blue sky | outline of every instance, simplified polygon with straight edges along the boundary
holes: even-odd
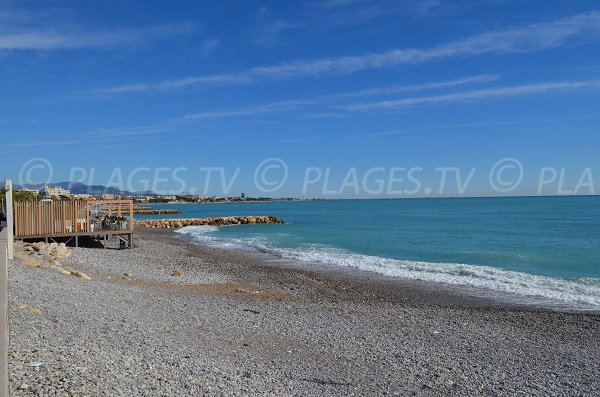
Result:
[[[442,168],[458,167],[463,183],[475,168],[464,195],[496,195],[489,177],[496,163],[513,158],[521,164],[523,180],[506,194],[598,193],[600,189],[600,123],[600,7],[594,1],[395,1],[327,0],[298,2],[223,1],[219,2],[181,1],[0,1],[0,88],[1,174],[16,181],[74,180],[143,190],[148,185],[163,193],[239,194],[343,197],[455,195],[460,193],[454,176],[439,190]],[[256,185],[257,166],[268,159],[281,159],[287,168],[286,182],[271,192]],[[387,187],[402,168],[414,169],[420,186],[388,189],[373,189],[381,178]],[[259,176],[273,187],[286,170],[274,166]],[[51,175],[44,169],[23,170],[37,161],[53,166]],[[514,178],[515,167],[507,169],[503,180]],[[208,168],[222,168],[207,181]],[[307,175],[319,180],[306,185]],[[540,191],[540,175],[544,173],[545,183]]]

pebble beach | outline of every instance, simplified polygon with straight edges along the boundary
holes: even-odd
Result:
[[[142,229],[136,235],[136,247],[131,250],[76,248],[60,263],[89,277],[87,279],[11,260],[9,267],[10,377],[12,396],[265,396],[488,395],[591,396],[600,394],[600,315],[511,306],[460,295],[441,286],[419,285],[368,274],[295,267],[262,254],[201,246],[176,238],[172,231]]]

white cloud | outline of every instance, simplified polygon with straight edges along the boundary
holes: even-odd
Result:
[[[449,88],[479,83],[485,83],[497,80],[499,76],[483,74],[485,75],[478,75],[443,81],[409,85],[399,85],[376,88],[357,91],[337,94],[331,96],[337,98],[342,98],[362,96],[372,96],[406,92],[411,92],[438,89]]]
[[[136,127],[115,128],[101,129],[90,131],[80,133],[79,136],[90,136],[96,138],[120,138],[128,136],[145,136],[164,133],[173,131],[173,128],[167,128],[163,126],[134,126]]]
[[[0,50],[59,50],[93,48],[115,48],[143,44],[156,40],[161,40],[177,36],[190,34],[196,31],[195,26],[188,24],[173,24],[169,25],[161,25],[137,29],[128,29],[94,32],[90,32],[74,28],[39,28],[7,26],[0,27]]]
[[[406,134],[409,132],[405,131],[386,131],[382,132],[370,133],[366,134],[367,137],[382,137],[400,135]]]
[[[169,133],[175,130],[172,128],[161,126],[133,126],[135,127],[113,128],[99,129],[90,131],[86,131],[64,137],[63,139],[57,139],[49,141],[41,141],[37,138],[31,137],[26,141],[5,144],[4,147],[13,148],[24,148],[50,146],[76,145],[97,143],[118,142],[128,140],[135,140],[153,135]]]
[[[452,58],[491,54],[527,53],[569,45],[600,41],[600,12],[589,12],[550,22],[539,23],[517,28],[488,32],[425,49],[395,49],[382,52],[313,60],[301,60],[247,69],[239,72],[191,77],[167,81],[155,84],[135,84],[129,92],[176,89],[200,85],[233,85],[257,83],[263,81],[308,78],[349,74],[367,70],[411,64],[416,64]],[[128,92],[125,85],[101,90],[108,93]]]
[[[543,83],[494,88],[438,95],[404,98],[396,100],[380,101],[376,102],[351,104],[344,107],[345,110],[352,111],[387,110],[404,108],[421,105],[453,103],[478,100],[532,95],[553,92],[568,92],[589,89],[600,90],[600,80],[591,80],[587,81],[555,82]]]
[[[328,111],[334,109],[354,112],[359,111],[382,110],[390,110],[406,108],[422,105],[431,105],[449,103],[457,103],[471,101],[532,95],[550,93],[563,93],[586,90],[600,90],[600,80],[588,80],[583,81],[548,82],[544,83],[511,86],[467,91],[436,95],[412,97],[399,99],[364,103],[356,103],[343,106],[333,105],[338,100],[333,97],[320,97],[312,99],[278,101],[244,108],[215,110],[189,114],[175,120],[179,122],[186,122],[207,119],[249,116],[261,114],[303,110],[309,110],[316,105],[330,104],[327,108],[320,107],[319,112]],[[420,87],[435,86],[445,86],[448,82],[440,82],[421,85]],[[469,81],[467,78],[450,81]],[[326,114],[339,116],[339,113],[324,113]],[[308,113],[304,117],[310,117],[313,113]],[[390,135],[387,132],[380,135]],[[392,134],[398,134],[395,130]]]
[[[275,21],[262,22],[255,32],[254,43],[266,46],[271,46],[277,43],[280,39],[284,31],[298,29],[304,26],[303,24],[285,20],[273,20]]]
[[[201,42],[200,47],[201,54],[205,56],[207,55],[220,45],[220,40],[216,38],[210,38]]]
[[[249,116],[258,114],[278,112],[293,110],[298,109],[306,105],[315,103],[314,101],[292,100],[274,102],[260,105],[237,109],[221,110],[209,111],[190,114],[184,116],[178,119],[178,121],[190,121],[194,120],[218,118],[244,116]]]
[[[306,108],[312,105],[320,105],[337,102],[351,97],[377,95],[404,92],[410,92],[433,89],[454,87],[469,84],[489,82],[497,79],[497,76],[489,75],[477,75],[457,79],[420,84],[400,86],[385,87],[317,97],[309,99],[293,99],[263,104],[244,108],[234,109],[224,109],[195,113],[186,115],[178,119],[180,121],[187,121],[203,119],[245,116],[249,116],[259,114],[279,112],[302,109]],[[331,117],[332,115],[339,116],[338,113],[314,113],[305,116],[308,117]]]

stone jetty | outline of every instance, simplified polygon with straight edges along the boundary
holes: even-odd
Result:
[[[180,214],[182,211],[174,209],[162,209],[144,208],[140,208],[134,207],[133,212],[135,214],[153,215],[172,214]]]
[[[189,226],[221,226],[245,224],[284,224],[284,221],[274,216],[229,216],[225,217],[199,218],[169,219],[160,219],[144,220],[136,222],[138,224],[150,228],[164,228],[168,229],[175,228],[179,228]]]

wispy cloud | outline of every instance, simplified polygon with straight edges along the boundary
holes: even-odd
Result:
[[[347,112],[402,109],[417,106],[464,102],[553,93],[564,93],[587,90],[600,90],[600,80],[586,80],[584,81],[568,81],[509,86],[465,91],[434,95],[403,98],[400,99],[342,105],[335,96],[321,97],[309,99],[294,99],[235,109],[222,109],[189,114],[173,120],[177,122],[185,122],[208,119],[252,116],[262,114],[296,111],[305,111],[303,117],[338,117]],[[453,87],[449,82],[471,81],[468,77],[467,78],[412,86],[406,86],[417,91],[417,87],[424,89],[431,87]],[[394,131],[392,132],[376,133],[376,136],[397,134],[401,132]],[[363,91],[359,91],[355,93],[347,93],[346,96],[362,95]],[[401,87],[396,87],[397,92],[402,92]],[[474,77],[472,81],[478,81]],[[484,78],[479,81],[486,81]]]
[[[409,132],[405,131],[385,131],[383,132],[367,133],[366,136],[369,137],[382,137],[400,135],[406,134]]]
[[[209,55],[212,51],[220,45],[220,40],[216,38],[213,37],[202,41],[200,45],[200,50],[201,54],[205,56]]]
[[[251,33],[254,43],[265,46],[271,46],[279,42],[283,33],[287,30],[291,30],[298,29],[304,26],[304,23],[278,18],[273,18],[273,11],[270,7],[262,6],[256,11],[255,15],[257,22]]]
[[[137,29],[127,29],[93,32],[89,32],[76,28],[13,28],[0,28],[0,50],[59,50],[93,48],[98,49],[123,47],[149,43],[155,40],[161,40],[177,36],[185,35],[195,32],[196,28],[190,24],[174,24],[154,26]]]
[[[84,137],[91,137],[99,139],[144,136],[170,132],[174,129],[163,126],[133,126],[135,127],[113,128],[107,128],[83,132],[77,135]]]
[[[491,126],[509,126],[528,125],[557,123],[570,122],[587,119],[591,117],[579,115],[581,116],[576,116],[563,118],[553,119],[518,120],[505,120],[482,122],[466,123],[447,125],[425,128],[428,130],[442,130],[462,128],[475,128]]]
[[[262,23],[259,28],[257,28],[254,34],[254,43],[266,46],[271,46],[280,41],[282,33],[288,30],[293,30],[298,29],[304,26],[302,23],[280,19]]]
[[[600,80],[587,80],[589,81],[553,82],[484,89],[462,92],[438,95],[405,98],[394,100],[381,101],[368,103],[361,103],[351,104],[344,107],[345,110],[352,111],[385,110],[398,109],[422,105],[453,103],[488,99],[535,95],[552,92],[569,92],[590,89],[596,90],[600,88]]]
[[[132,92],[141,92],[150,91],[157,87],[161,90],[166,90],[182,88],[192,85],[199,85],[203,84],[210,85],[248,84],[253,82],[251,78],[242,74],[237,74],[225,75],[220,75],[204,76],[166,82],[162,83],[157,86],[153,86],[145,84],[135,84],[119,86],[103,89],[97,89],[92,92],[96,95],[108,95]],[[499,77],[496,75],[477,75],[446,81],[409,85],[400,85],[376,88],[329,95],[323,97],[322,99],[342,98],[345,97],[378,95],[405,92],[454,87],[464,85],[494,81]]]
[[[600,12],[589,12],[549,22],[538,23],[516,28],[487,32],[426,49],[394,49],[389,51],[350,56],[312,60],[300,60],[267,66],[255,67],[238,72],[190,77],[150,84],[133,84],[97,90],[98,92],[117,93],[177,89],[194,86],[236,85],[257,83],[267,81],[306,78],[317,78],[325,76],[344,75],[371,69],[376,69],[404,65],[418,64],[452,58],[492,54],[526,53],[550,49],[563,46],[600,41]]]
[[[491,88],[444,94],[404,98],[395,100],[351,104],[341,107],[335,98],[318,97],[313,99],[293,99],[234,109],[220,109],[187,114],[180,117],[161,121],[154,125],[99,129],[80,132],[61,139],[44,142],[33,139],[20,142],[6,143],[5,148],[30,148],[44,146],[58,146],[97,143],[108,143],[118,141],[143,139],[154,135],[180,133],[185,123],[215,119],[241,117],[282,112],[303,112],[302,117],[338,117],[348,112],[399,109],[422,105],[448,104],[482,100],[555,93],[565,93],[588,90],[600,90],[600,79],[580,81],[552,82]],[[428,130],[476,127],[491,125],[508,125],[557,122],[561,120],[519,120],[517,121],[497,121],[482,123],[469,123],[422,129]],[[449,82],[470,81],[488,81],[484,78],[478,79],[478,75],[473,77],[416,85],[407,87],[411,89],[431,87],[453,87]],[[392,130],[364,134],[368,138],[376,138],[381,139],[411,133],[405,130]],[[299,142],[299,139],[291,138],[280,141],[287,143]],[[354,93],[347,93],[348,96],[358,95],[364,91],[358,91]],[[336,113],[321,113],[328,110],[336,110]],[[215,127],[203,122],[204,127]],[[317,113],[305,112],[317,109]],[[399,87],[395,87],[399,92],[404,91]],[[374,89],[367,92],[378,92]]]
[[[111,141],[111,139],[107,138],[98,138],[91,141],[89,139],[73,138],[66,139],[56,139],[45,141],[35,140],[37,141],[27,141],[12,143],[3,144],[3,148],[37,148],[51,146],[62,146],[73,145],[88,144],[91,142],[97,143]]]
[[[484,74],[450,80],[434,82],[430,82],[421,84],[403,85],[398,85],[368,89],[350,92],[335,94],[330,97],[341,98],[367,96],[373,96],[409,92],[458,87],[473,84],[491,82],[497,80],[500,76]]]
[[[45,141],[33,138],[25,141],[7,143],[2,146],[6,148],[23,148],[53,146],[82,145],[80,144],[104,143],[142,138],[154,135],[168,133],[175,130],[165,125],[157,126],[139,126],[119,128],[107,128],[80,132],[64,138]]]
[[[235,109],[209,111],[189,114],[183,116],[176,121],[182,121],[182,122],[195,120],[221,118],[241,116],[248,116],[260,114],[286,111],[299,109],[304,106],[315,103],[315,101],[305,100],[287,100],[283,101],[275,102],[243,108]]]
[[[317,1],[310,3],[311,6],[320,9],[328,9],[341,7],[345,7],[351,5],[357,4],[360,1],[356,0],[319,0],[321,1]]]
[[[425,15],[438,8],[443,4],[441,0],[400,1],[386,2],[375,2],[367,0],[327,0],[323,1],[316,1],[308,4],[311,8],[315,9],[319,12],[311,16],[318,21],[319,25],[327,29],[331,29],[348,26],[354,26],[374,21],[374,20],[387,17],[396,17],[404,15],[412,17],[420,17]]]
[[[380,95],[405,92],[411,92],[454,87],[470,84],[483,83],[496,80],[499,76],[491,75],[476,75],[450,80],[402,86],[383,87],[337,94],[320,96],[308,99],[291,99],[242,108],[234,109],[225,109],[201,112],[186,115],[178,119],[180,121],[187,121],[203,119],[248,116],[260,114],[280,112],[303,109],[311,106],[338,103],[352,97],[356,97]],[[323,118],[340,116],[338,112],[322,112],[322,107],[314,113],[307,114],[303,117],[312,118]]]

